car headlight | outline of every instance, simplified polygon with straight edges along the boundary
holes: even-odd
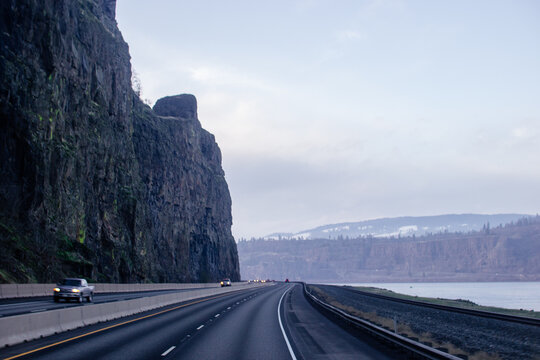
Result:
[[[54,292],[60,292],[60,288],[54,288],[54,290],[53,288]]]
[[[219,284],[223,285],[224,284],[223,281]]]
[[[72,292],[77,293],[81,291],[78,289],[72,289]]]

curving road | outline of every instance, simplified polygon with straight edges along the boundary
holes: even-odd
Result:
[[[244,290],[189,302],[111,322],[88,327],[0,350],[0,358],[62,359],[260,359],[395,359],[396,355],[381,347],[370,338],[360,339],[353,337],[315,310],[304,298],[300,284],[280,284],[261,288]]]

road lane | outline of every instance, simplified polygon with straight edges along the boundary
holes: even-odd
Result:
[[[303,293],[302,285],[298,285],[285,294],[282,311],[291,341],[298,359],[382,359],[380,360],[403,358],[403,354],[397,354],[392,350],[387,348],[373,338],[367,335],[361,338],[352,335],[317,311],[306,299]]]
[[[225,314],[209,327],[203,329],[187,342],[180,344],[170,344],[177,346],[166,359],[257,359],[291,359],[289,352],[279,325],[277,313],[278,304],[282,294],[292,285],[279,285],[271,287],[263,294],[258,294],[241,305],[229,316]]]
[[[359,339],[349,334],[315,310],[304,298],[301,285],[292,283],[245,290],[193,301],[152,312],[72,331],[36,341],[0,350],[0,358],[6,358],[45,346],[51,346],[20,358],[28,359],[218,359],[293,359],[294,355],[298,359],[387,359],[396,358],[395,354],[391,355],[383,348],[373,343],[373,339]],[[286,336],[290,340],[293,357],[286,343]],[[280,329],[280,317],[284,331]]]
[[[204,330],[211,327],[213,322],[225,318],[227,313],[233,313],[239,308],[254,298],[259,296],[272,287],[267,287],[235,292],[189,302],[169,308],[176,308],[176,310],[165,312],[161,310],[161,314],[154,316],[143,314],[111,322],[115,326],[103,331],[99,329],[110,326],[110,323],[91,326],[8,348],[0,350],[0,358],[7,358],[56,343],[60,344],[30,354],[20,358],[29,359],[103,359],[157,359],[175,344],[188,342],[199,330]],[[217,319],[213,316],[221,314]]]
[[[92,304],[85,301],[82,303],[62,301],[56,303],[53,301],[52,290],[51,288],[51,296],[45,297],[35,297],[28,299],[5,299],[0,301],[0,317],[11,316],[41,311],[46,311],[59,309],[78,306],[84,306]],[[94,294],[92,302],[97,304],[115,301],[122,301],[151,296],[156,296],[165,294],[195,290],[197,289],[184,289],[178,290],[166,290],[152,291],[136,292],[108,293]]]

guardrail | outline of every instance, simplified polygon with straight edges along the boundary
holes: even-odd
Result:
[[[115,319],[158,308],[199,298],[250,288],[265,286],[270,284],[258,284],[239,283],[232,287],[219,287],[196,289],[189,291],[146,297],[142,297],[130,300],[86,305],[28,314],[18,315],[0,318],[0,347],[28,341],[85,326]]]
[[[303,283],[304,293],[309,301],[316,307],[323,312],[349,327],[368,333],[389,343],[401,349],[403,349],[415,355],[425,359],[436,360],[461,360],[461,358],[455,356],[433,348],[395,333],[357,317],[347,313],[340,309],[324,302],[312,294],[308,289],[305,283]]]
[[[220,287],[220,283],[174,283],[152,284],[123,284],[101,283],[89,284],[95,286],[94,293],[106,293],[129,292],[168,290],[177,290]],[[48,284],[0,284],[0,299],[27,297],[47,296],[52,295],[53,290],[57,285],[53,283]],[[245,283],[244,282],[231,283],[234,287]]]

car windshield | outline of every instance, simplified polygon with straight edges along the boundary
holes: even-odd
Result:
[[[64,279],[62,283],[62,285],[71,286],[79,286],[81,285],[81,281],[80,280],[70,279]]]

